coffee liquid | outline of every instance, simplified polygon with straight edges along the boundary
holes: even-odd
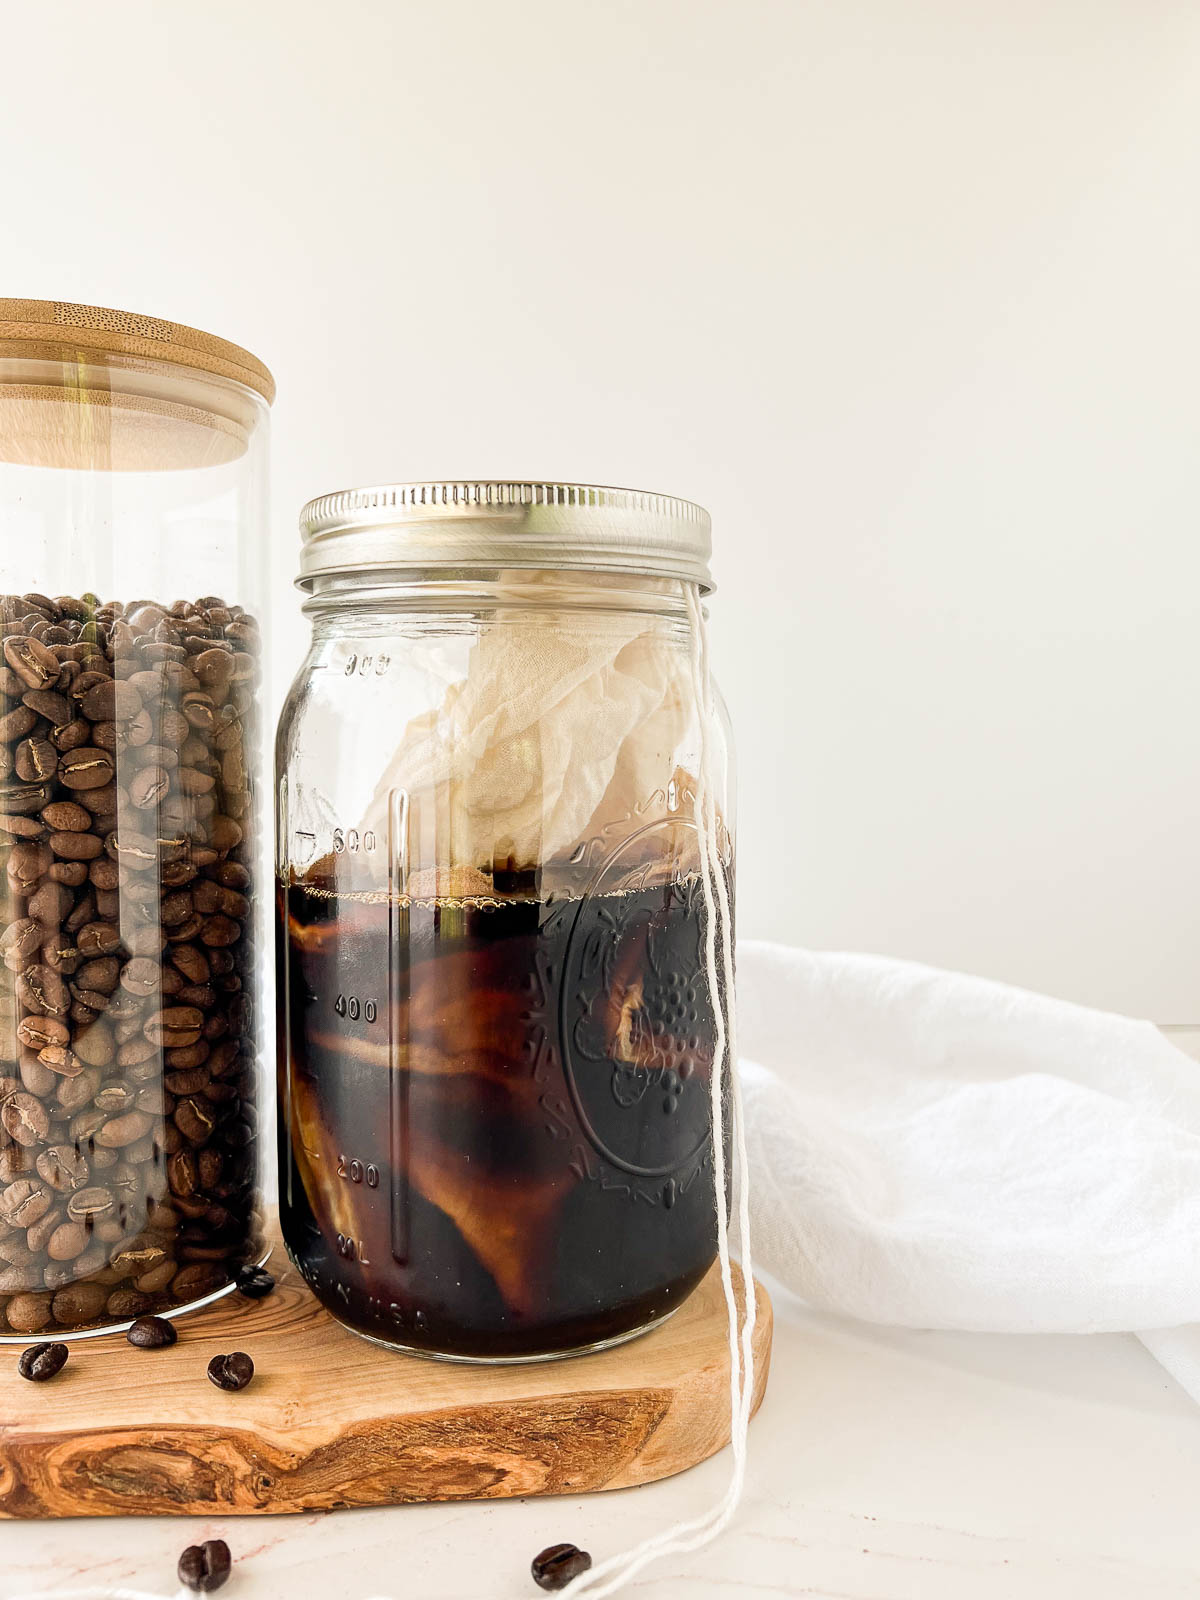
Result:
[[[710,1090],[715,1022],[703,968],[703,896],[696,878],[575,899],[508,897],[405,901],[381,891],[338,892],[330,861],[280,891],[281,1222],[290,1253],[317,1296],[359,1331],[400,1346],[458,1357],[507,1360],[584,1349],[640,1330],[676,1309],[704,1275],[716,1255]]]

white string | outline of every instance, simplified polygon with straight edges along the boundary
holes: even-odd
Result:
[[[717,1538],[734,1516],[744,1488],[749,1423],[754,1387],[753,1337],[756,1313],[749,1226],[749,1184],[741,1093],[732,1028],[734,983],[731,911],[727,883],[721,865],[712,764],[713,711],[707,633],[698,587],[683,585],[689,621],[689,657],[699,722],[700,753],[696,800],[701,878],[705,907],[705,964],[716,1023],[711,1084],[715,1195],[720,1275],[726,1303],[730,1362],[730,1396],[732,1471],[722,1498],[700,1516],[684,1520],[599,1563],[569,1583],[561,1593],[568,1596],[590,1595],[596,1600],[615,1594],[651,1562],[669,1554],[692,1552]],[[733,1283],[729,1242],[729,1214],[726,1193],[724,1082],[726,1063],[729,1075],[731,1123],[735,1161],[736,1212],[745,1295],[745,1314],[739,1339],[739,1311]],[[722,980],[726,1005],[720,1003]]]

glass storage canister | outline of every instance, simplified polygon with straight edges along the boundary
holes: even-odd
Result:
[[[225,1291],[239,1265],[261,1257],[256,1125],[266,904],[260,879],[260,637],[270,373],[242,348],[170,322],[63,302],[0,300],[0,850],[4,868],[0,936],[0,1338],[100,1332],[147,1312],[172,1313]]]
[[[466,1361],[524,1361],[608,1346],[652,1326],[677,1308],[711,1268],[717,1246],[711,1099],[718,997],[708,990],[697,790],[702,726],[694,675],[700,596],[709,591],[709,516],[684,500],[611,488],[493,481],[409,484],[331,494],[304,509],[301,578],[313,641],[283,710],[276,747],[281,1222],[289,1253],[320,1300],[351,1329],[394,1347]],[[728,728],[720,711],[707,724],[718,867],[732,890],[733,779]]]

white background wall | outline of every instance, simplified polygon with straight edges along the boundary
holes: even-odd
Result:
[[[1200,540],[1197,529],[1200,9],[1186,0],[345,0],[39,0],[0,0],[0,293],[107,303],[196,324],[251,346],[277,373],[274,547],[278,692],[301,655],[303,632],[291,593],[297,508],[310,494],[363,481],[440,474],[558,475],[674,491],[711,507],[717,536],[716,656],[742,746],[740,923],[744,933],[906,954],[1173,1021],[1200,1020],[1200,718]]]

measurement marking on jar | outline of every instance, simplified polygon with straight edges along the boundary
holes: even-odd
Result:
[[[339,1255],[344,1259],[366,1265],[370,1265],[363,1241],[339,1232],[337,1236],[337,1247]]]
[[[369,1188],[378,1188],[380,1181],[380,1171],[374,1163],[364,1163],[359,1160],[349,1158],[344,1154],[338,1154],[337,1175],[354,1184],[365,1184]]]
[[[360,851],[373,852],[377,847],[377,838],[373,830],[366,830],[361,833],[355,828],[348,829],[336,828],[333,833],[332,846],[335,854],[346,853],[356,853]]]
[[[374,1023],[378,1016],[377,1002],[373,999],[362,1000],[357,996],[339,993],[334,1004],[334,1009],[337,1015],[355,1021],[362,1019],[369,1023]]]
[[[360,656],[352,651],[346,662],[345,676],[354,677],[383,676],[390,668],[390,656],[385,654],[367,654]]]

